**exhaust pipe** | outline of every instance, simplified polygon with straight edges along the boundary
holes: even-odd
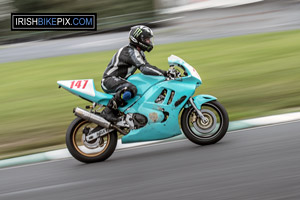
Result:
[[[83,109],[77,107],[77,108],[74,109],[74,114],[79,117],[81,117],[81,118],[86,120],[97,124],[105,128],[111,128],[111,123],[103,118],[103,117],[100,116],[89,112]]]
[[[76,107],[73,111],[75,115],[90,122],[92,122],[101,126],[105,128],[113,128],[117,130],[119,132],[124,135],[128,134],[126,133],[118,127],[112,124],[108,121],[102,117],[93,113],[87,111],[78,107]]]

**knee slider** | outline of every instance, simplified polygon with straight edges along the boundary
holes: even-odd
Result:
[[[126,101],[134,97],[137,93],[137,89],[134,85],[130,84],[131,85],[127,84],[129,85],[123,85],[126,87],[124,87],[118,91],[115,95],[116,99],[120,99],[124,101]]]
[[[125,91],[121,96],[122,99],[126,101],[132,98],[132,93],[129,91]]]

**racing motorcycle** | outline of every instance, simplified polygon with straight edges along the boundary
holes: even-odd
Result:
[[[100,116],[100,112],[108,103],[113,96],[96,90],[93,79],[75,80],[65,80],[57,82],[59,86],[76,95],[92,103],[84,109],[77,107],[72,111],[77,117],[69,126],[66,135],[66,143],[69,151],[73,157],[82,162],[87,163],[103,161],[110,157],[115,150],[118,140],[118,133],[123,136],[121,139],[123,143],[129,143],[146,141],[161,140],[183,134],[192,142],[199,145],[208,145],[216,143],[222,139],[227,132],[229,121],[228,115],[224,107],[218,102],[216,97],[209,95],[201,95],[193,96],[197,87],[201,85],[202,81],[198,73],[193,67],[183,60],[175,55],[171,55],[168,59],[169,66],[168,77],[144,75],[140,73],[131,76],[126,80],[137,86],[137,95],[133,98],[127,101],[126,105],[119,108],[119,115],[117,123],[112,123]]]

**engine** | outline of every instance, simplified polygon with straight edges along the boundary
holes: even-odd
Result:
[[[130,127],[130,129],[138,129],[145,126],[146,125],[148,121],[147,117],[144,116],[144,115],[136,113],[131,113],[127,114],[125,119],[127,123]]]

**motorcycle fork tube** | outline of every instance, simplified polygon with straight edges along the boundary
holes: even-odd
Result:
[[[190,96],[189,101],[194,109],[195,109],[201,120],[206,123],[208,119],[203,115],[201,111],[197,108],[194,102],[192,96],[191,98]]]

